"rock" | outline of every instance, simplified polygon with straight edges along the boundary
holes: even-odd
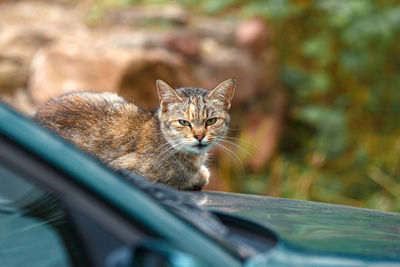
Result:
[[[106,31],[102,31],[94,37],[94,35],[89,42],[96,42],[96,46],[103,48],[111,47],[119,49],[145,48],[165,48],[165,39],[162,34],[140,30],[130,31],[114,29],[111,29]]]
[[[222,45],[233,46],[235,45],[235,24],[229,21],[215,18],[207,17],[194,17],[190,24],[190,30],[194,33],[201,38],[210,38],[214,40]]]
[[[0,28],[3,30],[11,27],[15,27],[27,30],[32,29],[33,31],[40,32],[49,36],[53,36],[59,38],[67,38],[72,35],[76,36],[88,33],[87,32],[87,28],[83,23],[86,12],[86,8],[76,8],[72,5],[63,5],[54,1],[10,1],[0,6],[0,17],[2,18],[0,22]]]
[[[25,89],[21,88],[19,88],[10,94],[6,95],[1,95],[0,98],[1,100],[10,106],[28,116],[33,116],[38,106],[33,102],[31,97]]]
[[[34,100],[38,103],[42,103],[51,97],[67,92],[79,90],[101,92],[105,91],[118,93],[123,96],[132,99],[145,108],[153,108],[159,103],[155,85],[155,79],[163,79],[173,86],[178,86],[190,81],[189,76],[180,57],[165,49],[155,48],[125,48],[98,46],[86,43],[60,43],[50,47],[42,49],[35,57],[32,64],[29,85],[29,90]]]
[[[15,60],[0,58],[0,92],[3,94],[9,94],[18,88],[25,87],[28,77],[28,73],[24,66],[19,62]]]
[[[0,93],[11,93],[18,88],[25,87],[28,81],[29,71],[29,67],[32,59],[36,52],[41,48],[52,43],[54,40],[63,38],[65,36],[65,30],[68,30],[68,38],[78,33],[84,32],[83,27],[78,26],[76,21],[77,17],[76,12],[70,12],[68,17],[63,15],[67,8],[50,3],[19,1],[18,2],[10,1],[0,5],[0,43]]]
[[[241,105],[247,102],[261,89],[260,85],[263,79],[263,74],[257,62],[253,60],[251,56],[245,51],[235,48],[231,48],[223,46],[221,44],[210,38],[204,38],[200,44],[201,56],[200,64],[196,64],[193,71],[193,75],[200,81],[204,88],[212,89],[221,82],[229,78],[233,78],[237,80],[237,89],[234,96],[233,105]]]
[[[109,59],[104,57],[102,51],[100,51],[86,47],[68,43],[62,43],[41,49],[35,56],[32,62],[29,84],[28,88],[35,102],[42,104],[48,99],[66,92],[80,90],[103,91],[109,91],[116,90],[120,71],[119,66]]]
[[[19,61],[25,65],[27,65],[26,63],[30,61],[35,52],[41,47],[51,42],[53,38],[48,34],[44,31],[27,26],[10,26],[12,27],[2,28],[0,36],[0,57],[7,58]]]
[[[0,93],[9,93],[18,88],[25,87],[28,79],[28,71],[31,59],[37,50],[42,46],[50,42],[50,39],[43,33],[27,27],[18,27],[13,26],[6,28],[2,28],[0,36]]]
[[[87,28],[83,23],[88,10],[76,8],[71,5],[49,4],[51,3],[21,1],[13,4],[8,4],[0,9],[0,14],[13,23],[13,27],[7,28],[0,22],[9,34],[0,34],[0,55],[21,62],[22,70],[27,70],[30,65],[29,91],[36,102],[41,103],[50,97],[73,90],[113,91],[134,99],[148,107],[153,106],[158,100],[154,90],[154,80],[160,78],[174,86],[197,86],[211,89],[224,80],[231,77],[236,78],[240,89],[236,91],[234,102],[239,105],[248,102],[259,91],[264,89],[263,72],[259,62],[247,52],[235,47],[235,24],[213,18],[189,18],[185,11],[175,6],[160,7],[154,6],[137,6],[130,8],[115,8],[107,9],[104,15],[105,27]],[[160,18],[186,27],[164,32],[138,30],[133,24],[151,18]],[[14,85],[5,85],[11,88],[24,85],[28,76],[26,72],[12,75],[19,77]],[[18,70],[8,62],[6,71]],[[252,22],[243,28],[248,28],[257,23]],[[116,21],[120,21],[122,25],[116,25]],[[31,65],[33,54],[35,59]],[[63,16],[66,11],[69,16]]]
[[[156,79],[162,79],[163,80],[173,87],[177,87],[193,85],[193,81],[190,74],[187,63],[184,61],[183,57],[178,54],[173,53],[165,49],[155,48],[157,49],[145,49],[141,48],[133,51],[125,51],[128,59],[122,70],[118,86],[119,90],[118,89],[119,94],[133,100],[141,106],[147,109],[155,108],[159,103],[158,95],[155,85]]]
[[[252,18],[252,19],[242,22],[237,28],[235,33],[236,41],[239,46],[244,48],[250,51],[253,55],[257,56],[264,49],[268,42],[268,38],[269,34],[265,22],[260,18]]]
[[[191,57],[197,57],[199,53],[199,41],[197,37],[193,34],[187,31],[177,31],[179,32],[174,32],[166,36],[164,41],[167,45],[167,46],[175,51],[184,55],[184,56]]]
[[[186,11],[181,6],[171,5],[136,5],[133,7],[122,7],[103,10],[103,14],[98,20],[93,23],[97,26],[109,26],[113,27],[116,25],[132,27],[143,26],[148,26],[183,25],[187,23],[189,17]]]

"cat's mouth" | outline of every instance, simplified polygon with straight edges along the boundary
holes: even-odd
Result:
[[[194,147],[198,147],[196,148],[202,149],[208,146],[207,144],[205,144],[199,143],[193,146]]]

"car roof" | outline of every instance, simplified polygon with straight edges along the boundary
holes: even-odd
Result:
[[[375,259],[384,259],[400,261],[400,214],[360,208],[323,203],[244,194],[240,194],[217,192],[202,192],[189,194],[195,201],[210,209],[244,217],[267,227],[277,234],[282,245],[291,247],[296,250],[306,250],[321,253],[349,255],[356,257]]]

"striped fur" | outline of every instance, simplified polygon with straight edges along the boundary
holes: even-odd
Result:
[[[216,144],[217,140],[225,135],[228,129],[229,117],[228,111],[233,94],[235,84],[234,80],[228,80],[222,83],[212,91],[205,90],[200,88],[179,88],[174,90],[165,83],[158,79],[157,86],[160,99],[160,106],[152,111],[147,111],[115,94],[109,93],[74,92],[51,99],[37,110],[35,118],[43,125],[83,150],[93,155],[115,170],[125,169],[145,177],[149,182],[162,183],[183,190],[199,190],[209,181],[209,172],[205,165],[207,158],[207,151]],[[206,125],[207,120],[217,118],[212,125]],[[188,122],[189,126],[182,125],[182,120]]]

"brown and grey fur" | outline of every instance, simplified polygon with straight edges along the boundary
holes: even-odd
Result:
[[[230,79],[217,86],[214,90],[210,91],[199,88],[183,88],[173,89],[161,80],[157,80],[157,87],[160,99],[160,106],[152,111],[147,111],[115,94],[111,93],[100,93],[82,92],[70,93],[51,99],[37,110],[35,118],[43,125],[52,130],[65,139],[73,143],[83,150],[95,156],[115,170],[123,169],[131,171],[144,177],[151,182],[167,184],[178,189],[189,190],[200,190],[209,180],[209,172],[205,165],[207,158],[207,151],[217,143],[227,132],[229,120],[228,112],[235,87],[235,81]],[[217,118],[216,122],[212,125],[206,126],[205,122],[211,118]],[[179,120],[190,122],[190,126],[181,125]],[[198,146],[200,138],[202,146]]]

